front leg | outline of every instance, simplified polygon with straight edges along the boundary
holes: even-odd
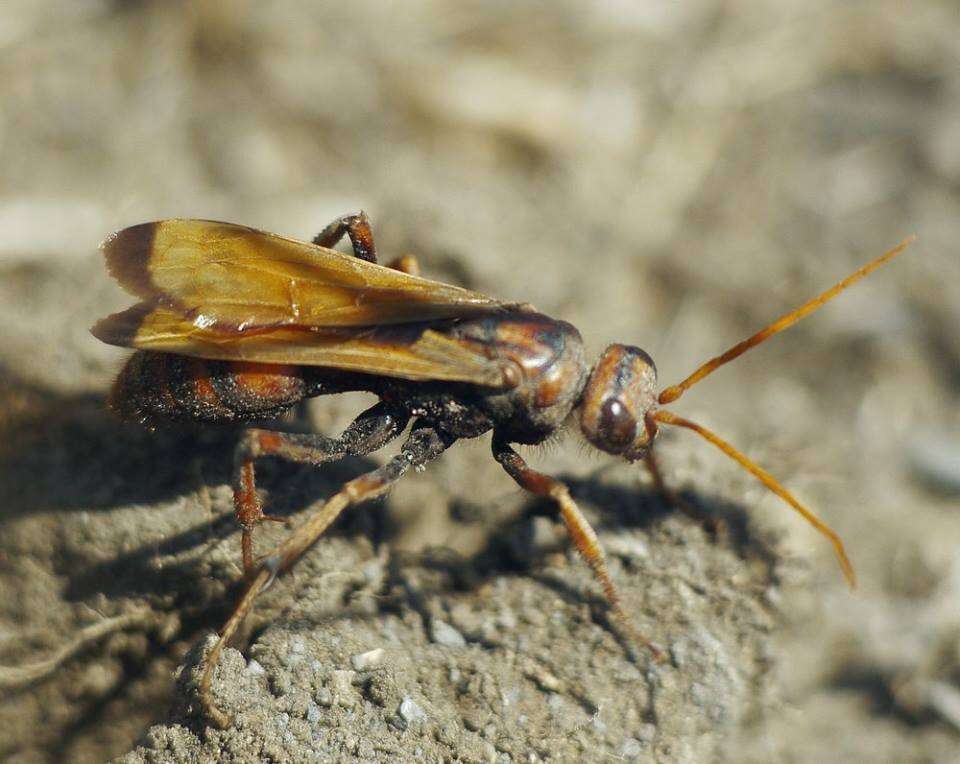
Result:
[[[669,506],[677,508],[700,525],[716,540],[726,535],[726,527],[722,519],[711,516],[684,499],[671,488],[664,478],[653,447],[651,447],[644,458],[644,462],[651,475],[656,489],[665,503]]]
[[[615,615],[631,636],[649,649],[658,661],[664,658],[662,652],[635,631],[622,608],[618,592],[610,577],[603,551],[595,532],[572,498],[566,485],[559,480],[532,469],[510,445],[495,432],[492,445],[494,457],[511,477],[524,489],[535,495],[552,499],[558,507],[568,533],[578,551],[587,563],[603,589],[606,598]]]
[[[254,461],[265,456],[273,456],[289,461],[316,465],[350,456],[363,456],[378,450],[402,432],[409,418],[406,413],[381,402],[364,412],[336,439],[317,434],[293,434],[261,429],[248,429],[235,448],[234,497],[235,516],[242,529],[242,551],[244,571],[248,576],[254,568],[252,529],[263,520],[282,520],[264,513],[256,493]]]

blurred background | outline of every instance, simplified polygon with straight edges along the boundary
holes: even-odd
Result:
[[[578,325],[593,356],[612,340],[636,344],[651,352],[667,384],[914,232],[920,237],[909,253],[806,322],[717,374],[674,407],[734,441],[809,501],[846,539],[862,585],[851,595],[821,539],[707,446],[682,435],[664,438],[662,454],[670,482],[693,490],[707,473],[713,488],[747,507],[758,525],[782,533],[782,551],[811,565],[811,580],[776,603],[784,615],[770,655],[781,700],[737,733],[742,760],[948,761],[960,745],[960,263],[960,18],[953,1],[731,0],[402,2],[8,0],[0,13],[0,319],[0,663],[20,664],[56,648],[81,626],[119,611],[95,579],[78,584],[94,565],[165,531],[150,509],[194,488],[198,451],[146,450],[146,435],[117,434],[101,411],[103,394],[125,355],[88,335],[93,320],[130,302],[103,270],[96,246],[113,229],[173,216],[225,219],[308,240],[336,215],[362,208],[370,214],[382,254],[417,253],[426,275],[523,302]],[[109,660],[94,649],[39,685],[9,693],[0,709],[0,755],[9,760],[99,760],[125,752],[162,713],[179,653],[158,651],[154,638]],[[467,471],[502,497],[512,490],[481,444],[467,444],[431,474],[452,497]],[[568,440],[530,458],[555,474],[584,477],[605,464]],[[439,543],[412,512],[398,543]],[[319,425],[333,427],[351,412],[340,403],[322,404],[313,413]],[[142,495],[128,489],[131,471],[157,490]]]

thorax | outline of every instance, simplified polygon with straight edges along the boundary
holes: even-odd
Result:
[[[585,363],[582,339],[577,329],[570,324],[536,313],[519,311],[461,322],[446,329],[445,333],[492,359],[512,363],[517,371],[518,385],[506,391],[494,391],[471,386],[461,386],[456,391],[457,402],[480,409],[489,419],[491,424],[514,443],[539,443],[561,426],[578,401],[585,384],[588,370]]]

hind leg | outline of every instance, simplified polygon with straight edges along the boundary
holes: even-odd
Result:
[[[246,589],[220,633],[220,638],[204,660],[203,672],[199,684],[199,697],[207,713],[219,727],[224,728],[230,723],[230,718],[217,708],[210,691],[213,672],[223,648],[236,632],[253,605],[255,599],[277,575],[290,569],[347,507],[384,495],[410,468],[419,469],[439,456],[454,442],[453,438],[427,425],[414,425],[400,452],[383,465],[346,483],[341,490],[329,499],[302,525],[293,531],[288,538],[272,550],[257,568],[251,570]]]
[[[349,456],[362,456],[378,450],[402,432],[408,420],[407,414],[381,402],[364,412],[336,439],[317,434],[292,434],[260,429],[247,430],[236,447],[234,474],[234,502],[235,516],[242,529],[242,551],[244,572],[249,575],[254,567],[253,542],[253,528],[263,520],[281,520],[264,513],[256,491],[254,462],[261,457],[271,456],[294,462],[317,465]]]

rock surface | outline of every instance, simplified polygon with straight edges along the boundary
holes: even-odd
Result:
[[[850,2],[453,3],[130,2],[42,0],[5,7],[0,23],[0,327],[0,760],[13,761],[480,760],[953,761],[959,741],[960,523],[955,490],[960,422],[960,191],[959,18],[950,0]],[[754,482],[690,435],[665,433],[659,446],[669,482],[700,508],[727,519],[729,536],[715,541],[692,520],[663,506],[638,468],[596,457],[572,437],[524,454],[539,468],[564,478],[598,528],[634,626],[668,652],[669,662],[655,665],[611,624],[597,588],[544,505],[524,498],[490,458],[487,439],[460,445],[379,503],[355,511],[258,602],[246,640],[224,655],[213,690],[238,723],[226,732],[207,728],[195,705],[196,666],[235,597],[239,554],[228,485],[235,430],[143,432],[106,414],[103,399],[124,354],[93,341],[86,328],[130,301],[108,278],[94,247],[112,229],[172,215],[232,220],[308,239],[335,216],[362,207],[370,214],[385,257],[416,252],[427,275],[535,306],[578,325],[594,355],[612,340],[644,346],[667,384],[911,233],[921,236],[914,250],[814,317],[712,377],[674,407],[725,436],[781,478],[845,537],[861,582],[848,592],[825,543]],[[264,464],[260,482],[271,510],[301,523],[311,504],[381,459],[381,454],[319,470]],[[298,425],[334,433],[369,401],[350,395],[313,404]],[[270,526],[256,540],[265,550],[287,531]]]

